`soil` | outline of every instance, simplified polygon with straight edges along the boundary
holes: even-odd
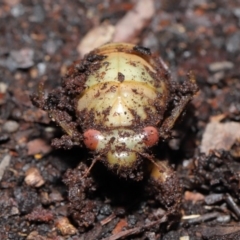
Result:
[[[239,177],[240,165],[240,80],[240,9],[238,0],[200,1],[173,0],[169,1],[153,1],[155,12],[149,12],[148,21],[129,22],[129,28],[134,27],[130,36],[123,36],[127,41],[150,49],[153,54],[159,54],[169,67],[172,80],[182,84],[190,72],[194,73],[199,90],[174,128],[171,140],[161,143],[153,149],[158,156],[167,160],[175,170],[182,187],[182,205],[178,216],[166,217],[166,209],[157,203],[155,193],[150,194],[145,181],[138,182],[120,178],[106,169],[101,163],[96,163],[87,177],[83,176],[91,162],[92,154],[83,146],[76,146],[66,137],[64,145],[71,149],[57,149],[51,146],[52,140],[63,136],[62,130],[51,121],[46,112],[33,106],[29,96],[38,91],[40,81],[44,83],[44,95],[59,87],[68,67],[74,62],[79,60],[82,53],[79,47],[91,32],[96,40],[100,38],[96,29],[103,24],[113,27],[122,28],[120,22],[129,13],[133,12],[138,1],[99,0],[79,1],[56,0],[58,1],[1,0],[0,5],[0,188],[0,239],[28,240],[101,239],[109,240],[120,239],[168,239],[194,240],[207,239],[211,240],[240,239],[240,207]],[[141,15],[140,9],[135,13]]]

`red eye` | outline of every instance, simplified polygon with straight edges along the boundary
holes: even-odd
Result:
[[[146,146],[150,147],[154,145],[158,142],[159,138],[159,134],[157,129],[156,128],[151,126],[148,126],[144,128],[144,134],[145,136],[143,140],[146,145]]]
[[[98,131],[94,129],[90,129],[85,132],[84,133],[84,143],[88,149],[92,150],[96,150],[97,146],[98,146],[99,138],[101,135],[102,134]]]

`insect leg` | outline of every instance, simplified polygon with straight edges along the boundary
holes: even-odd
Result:
[[[160,135],[163,139],[168,137],[169,135],[169,131],[172,129],[176,122],[179,117],[185,108],[188,103],[189,103],[193,96],[198,90],[198,87],[197,87],[195,78],[193,74],[194,73],[189,73],[188,78],[189,79],[185,82],[184,87],[177,86],[176,88],[177,90],[180,94],[180,99],[177,104],[172,110],[170,115],[165,119],[160,128]]]
[[[55,139],[53,140],[53,144],[56,148],[60,148],[62,147],[68,149],[72,147],[74,145],[81,145],[80,141],[81,142],[82,138],[77,130],[76,125],[77,124],[72,121],[72,118],[66,111],[56,110],[56,106],[53,104],[57,104],[55,103],[48,104],[49,99],[50,98],[45,96],[44,87],[44,83],[40,82],[38,86],[38,90],[37,94],[31,95],[31,99],[35,105],[44,110],[47,111],[48,114],[51,120],[55,122],[64,130],[66,134],[64,135],[59,139]]]
[[[150,167],[150,171],[149,188],[156,196],[157,200],[164,206],[166,206],[170,213],[177,213],[179,210],[181,202],[182,190],[180,186],[178,178],[176,174],[173,169],[169,166],[167,161],[165,161],[155,160],[155,164],[151,163],[149,167]]]

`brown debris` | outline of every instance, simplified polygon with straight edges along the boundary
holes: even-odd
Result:
[[[53,213],[51,211],[44,209],[40,207],[38,207],[34,209],[31,213],[26,215],[25,218],[29,221],[34,222],[32,221],[37,222],[48,222],[53,220],[54,218]]]

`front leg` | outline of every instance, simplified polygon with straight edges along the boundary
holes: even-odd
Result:
[[[148,188],[151,194],[153,194],[159,203],[160,202],[167,210],[167,215],[179,215],[179,211],[181,203],[182,195],[182,190],[177,176],[173,169],[168,165],[167,161],[163,161],[155,160],[155,163],[150,163],[150,176],[148,184]]]
[[[61,147],[68,149],[75,145],[81,145],[82,140],[82,136],[81,135],[77,129],[77,125],[73,120],[69,113],[65,110],[66,106],[64,107],[65,102],[67,102],[63,98],[60,90],[58,89],[54,90],[55,94],[50,94],[49,96],[45,97],[43,83],[39,83],[38,93],[31,96],[31,99],[34,105],[48,112],[49,118],[62,128],[66,134],[64,135],[59,139],[54,139],[53,141],[53,145],[57,148],[63,148]],[[62,110],[59,109],[59,105],[61,106]]]
[[[175,106],[170,113],[163,122],[160,128],[160,134],[161,138],[165,139],[169,137],[169,133],[182,113],[186,106],[190,101],[192,99],[193,95],[197,93],[198,89],[197,85],[196,84],[195,75],[194,77],[193,73],[189,73],[188,78],[182,85],[178,84],[173,86],[172,98],[175,103]]]

